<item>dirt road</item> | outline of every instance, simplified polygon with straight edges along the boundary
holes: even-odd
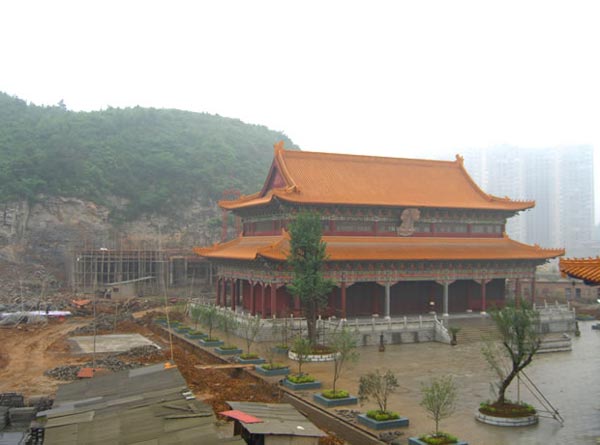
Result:
[[[89,322],[86,321],[68,320],[64,322],[52,321],[47,325],[41,326],[25,326],[14,328],[0,328],[0,392],[16,391],[27,395],[53,394],[61,382],[44,376],[43,373],[48,369],[61,365],[82,363],[86,361],[86,357],[75,357],[70,354],[66,338],[68,332]]]

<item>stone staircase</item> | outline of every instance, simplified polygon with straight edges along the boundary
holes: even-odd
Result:
[[[457,340],[459,344],[463,343],[464,344],[484,341],[488,339],[499,339],[499,333],[493,321],[488,317],[482,317],[474,316],[467,318],[451,318],[449,321],[448,326],[453,327],[459,327],[460,329],[457,335]]]

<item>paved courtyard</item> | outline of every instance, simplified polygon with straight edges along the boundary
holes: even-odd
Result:
[[[430,432],[435,426],[420,406],[421,395],[420,388],[433,376],[452,375],[457,383],[459,396],[456,413],[441,423],[441,429],[454,434],[474,445],[535,444],[595,444],[600,435],[600,353],[600,331],[591,330],[591,323],[580,323],[582,336],[573,340],[573,351],[538,355],[526,372],[544,394],[558,409],[566,421],[563,427],[553,419],[542,418],[537,426],[513,429],[484,425],[473,419],[480,402],[490,398],[490,382],[494,381],[494,376],[481,354],[482,343],[459,344],[455,347],[438,343],[387,345],[385,352],[379,352],[377,347],[359,347],[360,357],[359,362],[346,368],[337,386],[356,394],[360,376],[374,369],[392,369],[397,375],[401,385],[399,391],[390,398],[389,407],[410,418],[410,426],[404,430],[404,437]],[[315,376],[324,383],[324,388],[330,388],[333,363],[304,364],[303,370]],[[521,399],[537,407],[541,404],[521,385]],[[377,407],[373,402],[364,406],[352,408],[363,411]],[[517,399],[516,384],[511,387],[509,398]],[[289,361],[293,370],[297,369],[297,363]],[[306,397],[311,397],[312,392],[305,392]]]

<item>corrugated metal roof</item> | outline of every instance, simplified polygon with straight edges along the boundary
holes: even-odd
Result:
[[[166,368],[163,364],[145,367],[143,372],[126,371],[77,382],[59,387],[54,408],[42,413],[46,418],[45,444],[75,445],[83,443],[91,445],[110,444],[155,445],[174,444],[198,444],[215,445],[224,443],[245,444],[240,438],[219,438],[215,426],[215,416],[210,406],[198,400],[186,400],[182,393],[189,390],[177,368]]]
[[[319,429],[306,418],[295,408],[289,404],[276,404],[249,402],[228,402],[227,403],[232,409],[240,411],[263,420],[263,423],[253,423],[247,424],[242,422],[243,427],[252,434],[275,435],[283,435],[317,437],[326,437],[325,433]]]

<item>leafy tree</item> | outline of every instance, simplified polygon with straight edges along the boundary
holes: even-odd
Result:
[[[192,306],[190,312],[191,318],[195,325],[194,329],[197,329],[199,323],[202,315],[202,307],[197,305],[193,305],[195,306]]]
[[[396,376],[391,370],[388,370],[382,375],[378,369],[376,371],[372,371],[365,375],[360,377],[358,394],[361,402],[367,401],[373,398],[377,402],[380,413],[387,413],[387,402],[389,397],[399,386]]]
[[[239,322],[240,331],[242,336],[245,340],[246,344],[246,352],[249,356],[251,349],[251,347],[259,333],[261,328],[262,322],[261,318],[257,316],[251,316],[245,317]]]
[[[322,240],[322,230],[321,221],[318,214],[302,212],[290,225],[290,251],[287,259],[293,271],[293,278],[288,287],[291,294],[300,298],[307,322],[308,337],[312,345],[316,344],[317,334],[316,321],[319,310],[325,302],[325,296],[330,292],[334,285],[332,281],[324,278],[323,269],[326,258],[326,245]]]
[[[298,367],[298,374],[301,375],[302,373],[302,366],[306,361],[308,357],[312,351],[312,346],[309,340],[302,336],[298,335],[294,340],[293,344],[292,351],[296,353],[297,357]]]
[[[216,306],[212,305],[201,305],[201,314],[200,319],[203,325],[207,328],[208,332],[208,338],[212,340],[212,331],[216,325],[218,321],[220,315],[218,310]]]
[[[229,311],[224,311],[219,314],[218,320],[218,324],[220,328],[224,333],[227,341],[229,344],[230,333],[234,331],[240,325],[234,313]]]
[[[537,330],[538,314],[527,302],[523,301],[518,306],[513,302],[508,303],[504,308],[490,312],[490,314],[498,329],[501,339],[501,348],[497,349],[489,345],[483,349],[484,356],[490,366],[496,373],[499,379],[497,386],[497,403],[505,404],[505,392],[515,377],[526,367],[531,363],[540,345],[540,337]]]
[[[455,384],[451,376],[445,376],[437,378],[433,378],[428,386],[422,386],[421,390],[423,396],[420,404],[428,413],[435,423],[435,436],[439,436],[439,425],[440,421],[448,417],[454,413],[456,407],[455,405],[457,393]]]
[[[207,202],[217,200],[225,188],[237,188],[244,194],[260,189],[272,159],[272,143],[283,139],[288,147],[295,147],[284,134],[272,131],[262,126],[246,124],[238,120],[203,113],[140,108],[114,109],[91,112],[76,112],[66,109],[62,100],[57,106],[40,107],[0,92],[0,202],[37,199],[40,194],[52,196],[69,196],[91,200],[109,207],[115,220],[127,221],[144,214],[169,214],[191,203],[200,196]],[[115,205],[117,201],[128,202],[125,206]]]
[[[333,383],[333,392],[335,395],[336,389],[336,384],[341,374],[343,368],[347,363],[357,361],[359,355],[357,351],[357,342],[354,334],[345,327],[332,333],[329,340],[329,345],[335,353],[333,362],[334,366]]]

